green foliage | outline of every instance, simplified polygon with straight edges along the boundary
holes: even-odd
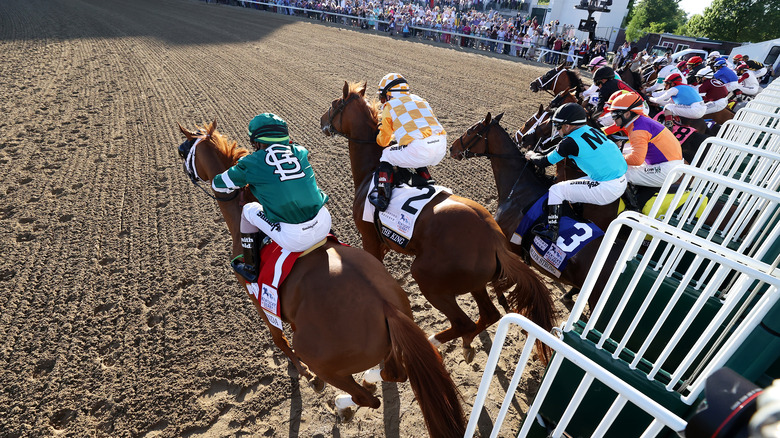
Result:
[[[686,13],[679,7],[678,0],[641,0],[636,6],[633,11],[632,17],[626,27],[626,36],[628,40],[635,41],[648,32],[659,33],[669,32],[669,33],[677,31],[686,21]]]
[[[694,36],[705,36],[712,39],[741,42],[757,42],[780,37],[780,27],[776,24],[780,22],[780,0],[714,0],[711,6],[707,7],[702,15],[695,15],[685,27],[685,35]]]

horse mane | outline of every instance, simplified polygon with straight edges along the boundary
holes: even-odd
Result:
[[[378,98],[374,97],[368,98],[364,96],[363,98],[372,120],[379,121],[380,103]],[[366,82],[349,82],[348,85],[349,92],[348,93],[347,98],[349,98],[353,95],[358,95],[360,98],[361,93],[365,93]]]
[[[211,140],[212,144],[223,154],[229,158],[235,163],[241,158],[251,153],[248,149],[238,146],[236,141],[229,143],[227,139],[218,131],[215,129],[216,125],[216,121],[206,124],[202,127],[198,127],[202,132],[206,132],[205,138]]]
[[[570,83],[574,84],[574,88],[576,88],[575,96],[579,99],[579,95],[584,91],[584,85],[578,73],[570,69],[566,69],[567,73],[569,77]]]

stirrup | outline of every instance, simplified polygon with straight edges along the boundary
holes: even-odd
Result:
[[[375,189],[371,191],[368,197],[369,202],[373,205],[380,211],[384,211],[388,208],[390,201],[387,197],[379,193],[379,191],[376,187]]]
[[[256,283],[258,280],[258,275],[255,267],[242,262],[238,262],[236,259],[231,262],[231,266],[237,274],[238,274],[242,277],[249,283]]]
[[[556,242],[558,238],[558,232],[551,229],[551,227],[546,228],[542,228],[541,223],[532,228],[531,232],[535,235],[540,237],[552,243]]]

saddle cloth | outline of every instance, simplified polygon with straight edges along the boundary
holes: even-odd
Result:
[[[688,126],[682,125],[675,123],[671,129],[671,131],[675,137],[682,144],[691,136],[693,132],[696,132],[695,129]],[[661,110],[653,119],[660,122],[660,118],[665,115]]]
[[[394,242],[404,249],[409,242],[413,234],[415,223],[420,211],[440,192],[452,193],[451,189],[437,185],[431,185],[416,187],[403,184],[393,189],[390,204],[384,212],[379,212],[380,231],[385,238]],[[362,219],[367,222],[374,223],[375,206],[365,199]],[[369,187],[368,194],[374,189],[373,181]]]
[[[278,290],[291,271],[297,259],[320,247],[329,239],[337,240],[334,236],[330,235],[304,252],[291,252],[283,249],[275,242],[271,241],[262,248],[260,252],[261,263],[257,283],[247,283],[247,288],[259,302],[269,322],[277,328],[282,329],[281,308],[281,303],[279,299]]]
[[[527,245],[529,256],[541,267],[559,279],[562,272],[565,268],[569,260],[590,242],[602,236],[604,232],[592,222],[580,222],[568,216],[562,216],[559,220],[559,236],[556,242],[551,242],[538,236],[533,236],[533,240]],[[519,245],[523,243],[522,237],[536,224],[540,225],[546,223],[546,219],[543,215],[544,205],[547,201],[548,192],[533,204],[523,217],[510,241]]]

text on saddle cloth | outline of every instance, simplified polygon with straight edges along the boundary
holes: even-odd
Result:
[[[277,328],[282,329],[281,308],[281,303],[279,299],[278,290],[291,271],[298,258],[325,244],[326,239],[323,240],[304,252],[292,252],[282,249],[277,243],[272,241],[264,246],[261,250],[260,258],[261,262],[257,283],[247,283],[247,289],[259,302],[270,323]],[[327,236],[334,239],[335,237]]]
[[[560,277],[561,273],[565,268],[569,259],[575,255],[590,242],[604,235],[603,231],[593,223],[579,222],[567,216],[561,216],[559,224],[559,237],[555,243],[550,242],[538,236],[534,236],[528,250],[531,258],[541,267],[556,277]],[[531,206],[522,219],[510,241],[518,245],[522,243],[522,236],[526,234],[534,224],[544,222],[543,211],[549,194],[545,194]]]
[[[682,144],[691,136],[695,129],[689,126],[681,125],[675,123],[670,130],[678,141]],[[660,122],[660,118],[665,114],[663,112],[659,112],[653,119]]]
[[[437,185],[429,185],[421,187],[412,187],[405,184],[394,188],[389,206],[384,212],[379,212],[380,228],[383,237],[394,242],[404,249],[409,242],[413,234],[415,223],[420,211],[440,192],[452,193],[451,189]],[[366,199],[363,212],[362,220],[370,223],[374,222],[375,207]],[[373,181],[369,187],[368,194],[374,189]]]

